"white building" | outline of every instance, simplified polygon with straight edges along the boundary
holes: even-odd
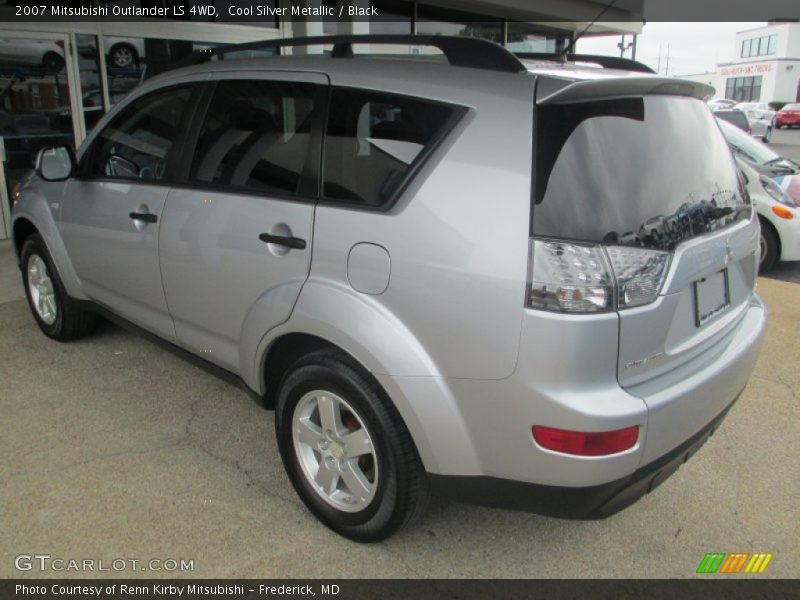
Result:
[[[709,84],[716,88],[715,98],[726,98],[739,101],[784,102],[800,102],[800,23],[790,23],[772,23],[765,26],[738,32],[735,39],[735,60],[717,65],[716,71],[686,75],[680,77]]]

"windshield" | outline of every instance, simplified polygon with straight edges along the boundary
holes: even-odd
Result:
[[[671,250],[683,241],[729,225],[751,213],[729,148],[704,103],[693,98],[649,96],[558,105],[541,105],[537,119],[537,155],[533,218],[533,235]]]
[[[780,157],[767,146],[759,142],[749,135],[738,128],[722,120],[718,120],[720,128],[728,143],[735,152],[746,160],[758,165],[764,165],[769,162],[776,162]]]

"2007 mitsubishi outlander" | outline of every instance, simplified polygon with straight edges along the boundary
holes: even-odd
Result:
[[[458,38],[332,37],[333,54],[224,61],[226,49],[204,53],[216,59],[155,77],[120,103],[96,126],[75,155],[66,145],[44,150],[13,211],[14,238],[30,308],[43,333],[64,342],[91,332],[97,313],[123,320],[236,377],[275,411],[278,446],[291,481],[308,509],[333,530],[360,542],[383,539],[422,511],[431,490],[472,501],[570,518],[600,518],[619,511],[661,483],[711,435],[747,382],[765,329],[766,311],[754,291],[758,262],[759,225],[724,138],[703,100],[711,91],[706,85],[656,76],[637,63],[621,62],[627,70],[577,62],[518,57],[488,41]],[[354,43],[430,44],[442,53],[428,58],[353,55]],[[297,38],[262,45],[321,43]]]

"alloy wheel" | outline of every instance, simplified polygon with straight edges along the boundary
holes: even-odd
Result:
[[[47,325],[51,325],[55,322],[58,312],[54,286],[45,262],[39,255],[35,254],[29,259],[27,270],[28,286],[32,303],[40,319]]]
[[[363,421],[348,402],[336,394],[326,390],[315,390],[305,394],[298,403],[293,413],[292,430],[294,450],[308,483],[323,500],[337,509],[347,512],[357,512],[365,508],[375,496],[378,484],[378,462],[372,438]]]

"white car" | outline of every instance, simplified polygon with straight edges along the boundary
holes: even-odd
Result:
[[[64,59],[63,42],[50,40],[7,38],[0,38],[0,64],[27,65],[42,67],[51,71],[60,71],[65,63]]]
[[[736,102],[732,100],[722,99],[713,99],[715,100],[708,101],[707,104],[712,110],[728,109],[733,108],[736,104]]]
[[[776,111],[770,107],[768,103],[764,102],[742,102],[735,105],[734,107],[747,112],[753,110],[763,113],[765,119],[772,121]]]
[[[747,183],[747,188],[752,202],[758,214],[761,227],[761,253],[759,267],[759,273],[766,273],[779,261],[800,261],[800,209],[782,186],[767,176],[759,173],[745,161],[737,157],[736,161]]]

